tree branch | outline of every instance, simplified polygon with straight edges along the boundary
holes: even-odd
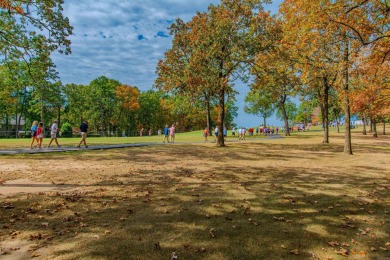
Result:
[[[363,5],[368,2],[369,2],[369,0],[365,0],[359,4],[356,5],[347,10],[345,13],[346,14],[350,13],[350,12],[359,7]]]

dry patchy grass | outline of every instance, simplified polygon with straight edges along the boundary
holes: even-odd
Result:
[[[43,188],[55,184],[63,190],[7,196],[1,197],[0,210],[0,257],[13,259],[20,250],[20,255],[45,259],[169,259],[173,251],[179,259],[296,259],[313,257],[319,259],[342,259],[346,254],[352,259],[384,259],[390,255],[389,217],[390,211],[389,180],[390,176],[389,149],[390,140],[385,136],[375,139],[368,137],[355,138],[355,156],[342,155],[342,135],[332,134],[332,144],[322,145],[320,137],[313,133],[275,140],[261,140],[230,144],[225,148],[218,148],[211,144],[153,146],[100,151],[88,151],[65,154],[48,154],[5,156],[0,158],[0,181],[27,179],[41,184]]]

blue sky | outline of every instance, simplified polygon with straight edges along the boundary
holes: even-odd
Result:
[[[219,4],[219,0],[119,0],[64,0],[64,15],[69,18],[71,24],[74,28],[74,33],[71,37],[72,45],[72,55],[53,54],[52,58],[56,65],[63,83],[89,84],[92,80],[100,76],[104,76],[118,80],[122,83],[138,87],[142,91],[151,89],[156,77],[155,71],[158,60],[164,58],[164,52],[170,48],[172,40],[167,28],[178,17],[185,21],[189,21],[197,11],[204,12],[210,4]],[[235,121],[239,126],[249,126],[262,122],[260,118],[246,114],[243,110],[245,94],[249,90],[248,86],[238,83],[235,87],[239,93],[236,104],[240,107],[239,114]],[[266,9],[277,13],[278,6],[282,1],[278,0],[270,5],[266,5]],[[281,124],[274,118],[267,120],[272,124]]]

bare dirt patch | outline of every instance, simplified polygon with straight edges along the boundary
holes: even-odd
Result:
[[[23,179],[55,189],[69,186],[75,190],[48,190],[26,194],[16,193],[0,199],[0,241],[11,241],[16,239],[23,242],[37,244],[25,257],[37,253],[43,259],[168,259],[174,251],[179,259],[289,259],[314,257],[322,259],[340,257],[346,254],[353,258],[365,257],[372,258],[385,257],[390,249],[389,196],[390,165],[387,163],[390,153],[382,143],[388,141],[375,142],[360,140],[355,146],[355,156],[342,155],[342,139],[332,138],[332,144],[322,146],[321,137],[311,136],[307,138],[293,138],[229,144],[227,148],[217,148],[213,144],[195,145],[173,145],[100,151],[89,151],[66,154],[53,154],[6,156],[1,158],[0,179],[8,183]]]
[[[36,193],[45,192],[56,192],[69,191],[74,187],[68,186],[59,186],[49,182],[35,182],[31,180],[27,179],[17,179],[15,180],[6,181],[0,184],[0,196],[12,196],[20,194]]]

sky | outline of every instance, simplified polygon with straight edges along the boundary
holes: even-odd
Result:
[[[54,53],[52,58],[57,67],[62,84],[74,83],[87,85],[99,76],[105,76],[119,81],[124,84],[138,87],[142,92],[152,88],[156,76],[155,72],[158,60],[164,58],[165,51],[170,49],[173,37],[169,34],[168,28],[178,17],[187,22],[198,12],[205,12],[210,4],[218,5],[219,0],[72,0],[64,0],[63,14],[70,19],[70,24],[74,27],[73,34],[70,38],[72,51],[70,55]],[[249,87],[240,82],[235,82],[236,89],[239,93],[236,104],[239,108],[238,117],[233,121],[239,126],[251,127],[262,122],[261,118],[247,114],[243,111],[245,94],[249,91]],[[264,6],[274,14],[282,0],[274,0],[272,4]],[[281,125],[280,121],[273,117],[267,120],[270,124]]]

